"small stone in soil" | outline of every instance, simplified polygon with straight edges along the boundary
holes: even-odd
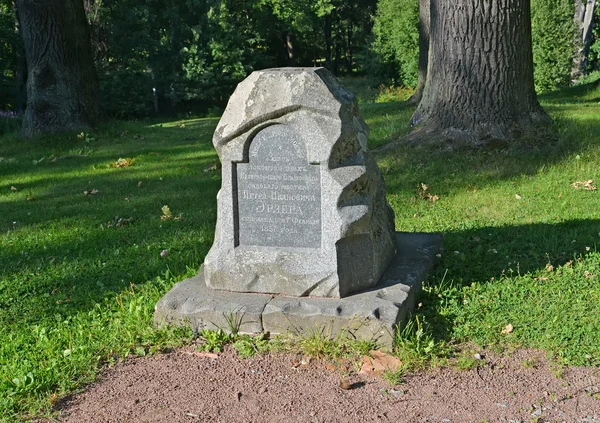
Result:
[[[393,396],[398,397],[400,397],[404,395],[404,391],[403,390],[399,390],[391,389],[390,392]]]
[[[344,378],[340,380],[340,388],[344,390],[348,390],[352,389],[352,385],[348,379]]]

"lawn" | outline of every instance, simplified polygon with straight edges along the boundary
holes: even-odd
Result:
[[[95,132],[21,140],[13,132],[0,136],[0,421],[22,420],[35,414],[47,414],[55,401],[93,379],[99,368],[130,356],[152,354],[184,342],[191,335],[182,330],[157,330],[152,327],[153,304],[176,282],[197,272],[212,242],[216,217],[216,194],[220,185],[219,161],[210,141],[218,118],[169,121],[111,122]],[[397,353],[403,355],[421,340],[428,340],[420,358],[449,350],[434,346],[467,343],[506,349],[519,346],[544,348],[559,364],[598,365],[600,361],[600,192],[591,189],[600,181],[600,88],[578,87],[540,99],[555,121],[555,134],[541,129],[523,144],[502,150],[467,150],[450,153],[431,147],[401,147],[377,156],[387,183],[388,199],[396,213],[396,228],[403,231],[443,232],[446,246],[435,272],[426,283],[421,306],[412,321],[422,331],[405,334],[399,339]],[[370,145],[373,149],[409,132],[407,123],[413,109],[389,96],[365,93],[361,109],[371,129]],[[347,81],[348,85],[361,90],[360,81]]]

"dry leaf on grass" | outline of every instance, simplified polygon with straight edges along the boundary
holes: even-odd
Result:
[[[125,168],[130,166],[134,163],[134,159],[132,158],[120,158],[115,162],[111,163],[112,168]]]
[[[440,197],[437,195],[433,195],[429,192],[429,188],[426,184],[422,183],[417,187],[417,192],[418,194],[423,200],[435,202],[439,200]]]
[[[504,334],[508,334],[512,332],[513,332],[514,328],[512,324],[508,324],[502,331],[501,333]]]
[[[589,191],[595,191],[598,189],[597,188],[594,184],[594,180],[588,180],[586,181],[577,181],[571,184],[571,188],[572,187],[577,190],[582,189]]]
[[[370,356],[363,356],[363,364],[359,373],[368,374],[380,375],[387,371],[394,372],[398,371],[402,367],[402,362],[396,357],[387,354],[379,350],[374,351],[370,351]]]
[[[515,198],[518,200],[522,199],[522,198],[519,194],[515,194]]]

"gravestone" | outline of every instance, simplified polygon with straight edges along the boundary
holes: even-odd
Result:
[[[157,303],[155,313],[156,324],[188,324],[195,330],[231,327],[234,316],[241,333],[304,331],[319,327],[334,335],[348,330],[360,338],[376,339],[382,345],[391,346],[395,326],[406,317],[441,245],[441,237],[436,235],[395,233],[394,214],[386,199],[384,182],[377,165],[367,148],[368,128],[360,115],[356,99],[324,68],[283,68],[254,72],[236,88],[214,134],[213,142],[222,164],[222,186],[217,197],[217,220],[214,242],[197,276],[179,283]]]
[[[396,252],[393,212],[386,200],[384,182],[377,166],[366,147],[368,129],[359,112],[355,98],[325,69],[284,68],[255,72],[237,87],[217,128],[213,141],[222,163],[222,187],[219,196],[215,241],[204,262],[204,275],[207,285],[214,289],[242,292],[270,293],[295,296],[342,297],[375,286]]]

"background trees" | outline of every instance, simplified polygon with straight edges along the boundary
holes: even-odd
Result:
[[[600,14],[598,8],[593,9],[590,4],[597,0],[531,0],[532,29],[535,78],[536,89],[539,93],[555,90],[570,84],[572,79],[571,71],[577,51],[584,53],[582,46],[583,28],[578,26],[576,17],[581,18],[581,11],[586,10],[588,21],[591,25],[591,35],[587,38],[590,45],[588,59],[585,65],[581,67],[581,74],[585,75],[595,70],[600,70]],[[396,70],[395,82],[415,87],[417,71],[417,37],[418,9],[419,0],[380,0],[375,18],[374,31],[375,38],[374,51],[378,56],[380,61],[394,63]]]
[[[100,83],[101,108],[108,116],[127,118],[186,111],[201,112],[212,106],[222,106],[237,83],[255,69],[278,66],[326,66],[339,75],[368,74],[375,85],[383,83],[414,87],[418,84],[419,44],[419,0],[84,0],[83,1],[91,36],[92,54]],[[550,91],[569,84],[576,75],[570,72],[575,68],[586,74],[600,67],[599,16],[599,11],[589,6],[597,0],[531,0],[535,86],[538,92]],[[24,86],[26,66],[22,52],[22,38],[12,0],[0,0],[0,109],[22,111],[25,99]],[[589,30],[589,49],[582,49],[583,44],[576,44],[582,30],[574,20],[576,10],[585,10]],[[577,59],[577,51],[589,52],[587,61]]]

